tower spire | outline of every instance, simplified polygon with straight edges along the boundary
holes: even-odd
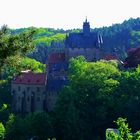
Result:
[[[87,23],[87,17],[86,15],[86,20],[85,20]]]
[[[90,25],[88,21],[87,22],[87,17],[86,15],[86,19],[84,23],[83,24],[83,32],[84,36],[89,36],[90,32]]]

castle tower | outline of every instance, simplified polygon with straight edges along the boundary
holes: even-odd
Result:
[[[68,62],[67,63],[65,53],[61,52],[53,52],[55,53],[51,53],[48,57],[47,66],[47,81],[48,79],[47,84],[47,110],[50,111],[54,108],[56,101],[58,97],[58,95],[63,87],[63,86],[67,84],[68,80],[67,80]]]
[[[84,23],[83,21],[83,32],[84,36],[89,36],[90,32],[90,25],[88,21],[87,23],[87,17]]]

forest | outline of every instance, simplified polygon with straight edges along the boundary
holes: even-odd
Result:
[[[45,64],[48,55],[50,51],[57,50],[60,46],[64,46],[65,37],[72,32],[81,32],[81,29],[68,30],[48,28],[37,28],[33,27],[20,29],[9,29],[6,25],[0,28],[0,140],[24,140],[33,138],[39,140],[55,139],[58,140],[104,140],[104,139],[111,140],[140,140],[140,110],[139,112],[140,104],[140,68],[139,61],[132,67],[125,67],[117,60],[102,60],[94,62],[87,62],[83,56],[80,56],[76,58],[72,58],[69,63],[68,77],[69,81],[68,85],[64,87],[59,95],[57,102],[53,111],[49,112],[36,112],[28,114],[15,114],[11,112],[10,107],[12,98],[10,92],[10,82],[14,75],[18,74],[25,69],[30,69],[34,72],[44,72],[46,68]],[[140,60],[140,55],[135,55],[132,50],[136,49],[140,44],[140,18],[135,19],[130,19],[120,24],[115,24],[109,27],[104,27],[91,30],[94,32],[99,32],[102,34],[104,42],[103,50],[116,56],[123,61],[131,62],[131,64],[135,63],[134,59]],[[120,134],[113,133],[106,133],[107,128],[118,128]]]

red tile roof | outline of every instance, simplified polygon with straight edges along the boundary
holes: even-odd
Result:
[[[116,56],[110,54],[106,55],[103,59],[108,60],[116,60],[118,58]]]
[[[46,80],[46,74],[44,73],[34,73],[30,72],[28,73],[23,73],[19,76],[15,77],[12,81],[13,84],[32,84],[35,85],[33,84],[40,85],[45,84]]]
[[[60,61],[64,61],[65,59],[65,53],[53,53],[49,55],[48,60],[49,63],[56,63]]]

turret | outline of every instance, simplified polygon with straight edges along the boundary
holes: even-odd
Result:
[[[87,17],[85,21],[83,24],[83,32],[84,36],[89,36],[90,32],[90,25],[88,21],[87,23]]]

